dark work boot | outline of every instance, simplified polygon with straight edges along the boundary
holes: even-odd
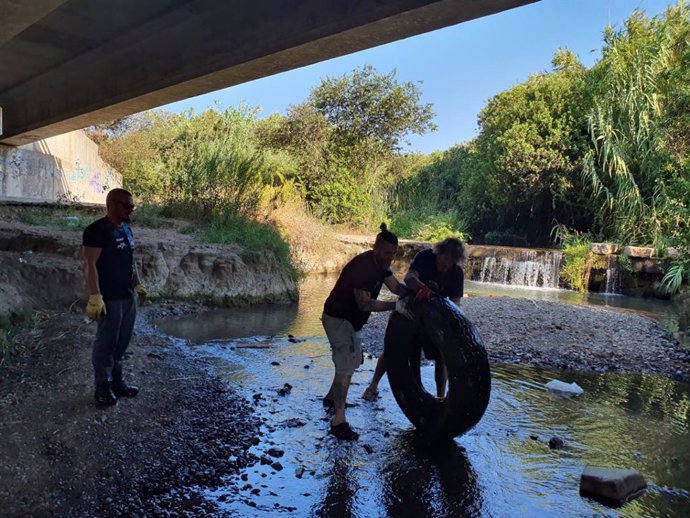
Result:
[[[117,398],[111,388],[110,383],[104,383],[97,386],[95,392],[95,399],[97,407],[106,407],[114,405],[117,403]]]
[[[138,394],[139,388],[133,385],[129,385],[123,381],[118,382],[114,382],[112,386],[112,390],[114,394],[118,397],[125,397],[129,398],[134,397]]]

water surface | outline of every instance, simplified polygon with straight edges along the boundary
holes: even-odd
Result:
[[[333,376],[330,354],[319,319],[323,302],[335,278],[314,276],[303,284],[300,304],[225,310],[158,322],[167,333],[193,340],[195,353],[210,359],[219,375],[246,397],[264,423],[252,452],[267,459],[270,446],[284,450],[279,467],[258,463],[208,495],[229,516],[407,517],[614,516],[690,517],[690,387],[660,376],[564,373],[521,366],[494,366],[491,402],[484,417],[477,427],[439,451],[421,445],[395,402],[384,377],[379,401],[370,404],[360,398],[376,363],[371,357],[354,375],[349,400],[357,406],[348,409],[348,419],[362,436],[357,443],[340,443],[327,433],[330,415],[320,404]],[[616,510],[579,496],[579,477],[586,464],[638,469],[651,484],[643,496]],[[553,377],[576,382],[585,389],[583,396],[562,398],[548,393],[543,385]],[[591,300],[564,300],[577,294],[560,290],[538,290],[545,300],[597,304]],[[499,288],[466,283],[470,296],[506,295]],[[433,385],[433,367],[425,366],[421,372],[427,388]],[[565,448],[552,451],[547,442],[556,436],[565,442]],[[288,383],[293,388],[284,396],[277,392]],[[660,317],[663,305],[647,310]],[[514,296],[527,296],[526,291],[511,290]],[[296,335],[297,343],[289,341],[288,334]]]

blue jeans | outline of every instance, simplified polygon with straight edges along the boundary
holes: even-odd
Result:
[[[123,381],[122,368],[122,359],[130,341],[133,331],[137,306],[134,294],[130,299],[105,301],[106,313],[98,322],[98,327],[92,351],[92,363],[94,368],[95,382],[97,387],[108,382],[119,383]]]

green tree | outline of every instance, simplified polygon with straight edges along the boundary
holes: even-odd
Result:
[[[378,74],[372,66],[368,65],[340,77],[322,79],[320,85],[312,90],[307,102],[326,118],[340,138],[349,145],[375,142],[379,145],[382,152],[391,153],[400,149],[403,139],[410,133],[421,134],[437,129],[433,122],[434,115],[431,104],[421,104],[421,92],[418,85],[412,82],[398,82],[395,70],[387,74]]]
[[[554,221],[567,222],[573,225],[586,225],[586,200],[578,194],[581,190],[579,175],[586,146],[586,129],[584,123],[588,100],[584,85],[585,70],[568,51],[559,50],[553,59],[555,72],[534,75],[525,82],[492,98],[479,115],[480,132],[476,140],[476,166],[483,180],[486,211],[491,213],[498,227],[524,236],[527,241],[537,243],[546,241]],[[478,179],[476,172],[472,179],[476,185]]]
[[[651,19],[638,10],[627,20],[622,30],[606,29],[603,56],[592,72],[590,78],[595,97],[594,106],[588,117],[592,148],[587,156],[585,172],[595,196],[602,202],[596,216],[604,232],[622,241],[665,247],[677,232],[681,215],[687,214],[687,192],[688,166],[687,162],[689,115],[688,65],[690,61],[690,23],[687,4],[683,1],[672,7],[662,16]]]
[[[117,171],[123,175],[123,185],[137,196],[147,200],[158,200],[163,194],[168,172],[161,158],[160,150],[174,140],[174,115],[159,111],[147,111],[102,126],[98,131],[103,131],[96,140],[101,139],[99,152],[102,158]]]
[[[431,105],[420,104],[421,94],[416,84],[398,82],[394,71],[388,74],[378,74],[370,65],[341,77],[324,79],[319,86],[313,89],[305,102],[290,108],[285,116],[272,116],[257,125],[258,140],[264,150],[284,150],[294,159],[296,166],[292,178],[304,191],[305,198],[312,212],[328,222],[362,226],[382,217],[388,201],[388,186],[401,171],[401,146],[406,135],[413,133],[421,133],[433,129]]]

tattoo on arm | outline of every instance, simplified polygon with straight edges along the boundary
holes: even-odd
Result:
[[[370,292],[363,290],[358,289],[354,289],[354,294],[357,305],[360,310],[365,312],[369,312],[373,311],[373,304],[374,300],[372,300]]]
[[[376,312],[389,311],[395,309],[395,302],[381,301],[371,298],[370,292],[364,290],[354,289],[355,300],[359,309],[365,312]]]
[[[84,267],[84,271],[87,291],[89,295],[100,293],[100,289],[98,279],[97,262],[101,254],[102,249],[93,247],[82,247],[82,256]]]

